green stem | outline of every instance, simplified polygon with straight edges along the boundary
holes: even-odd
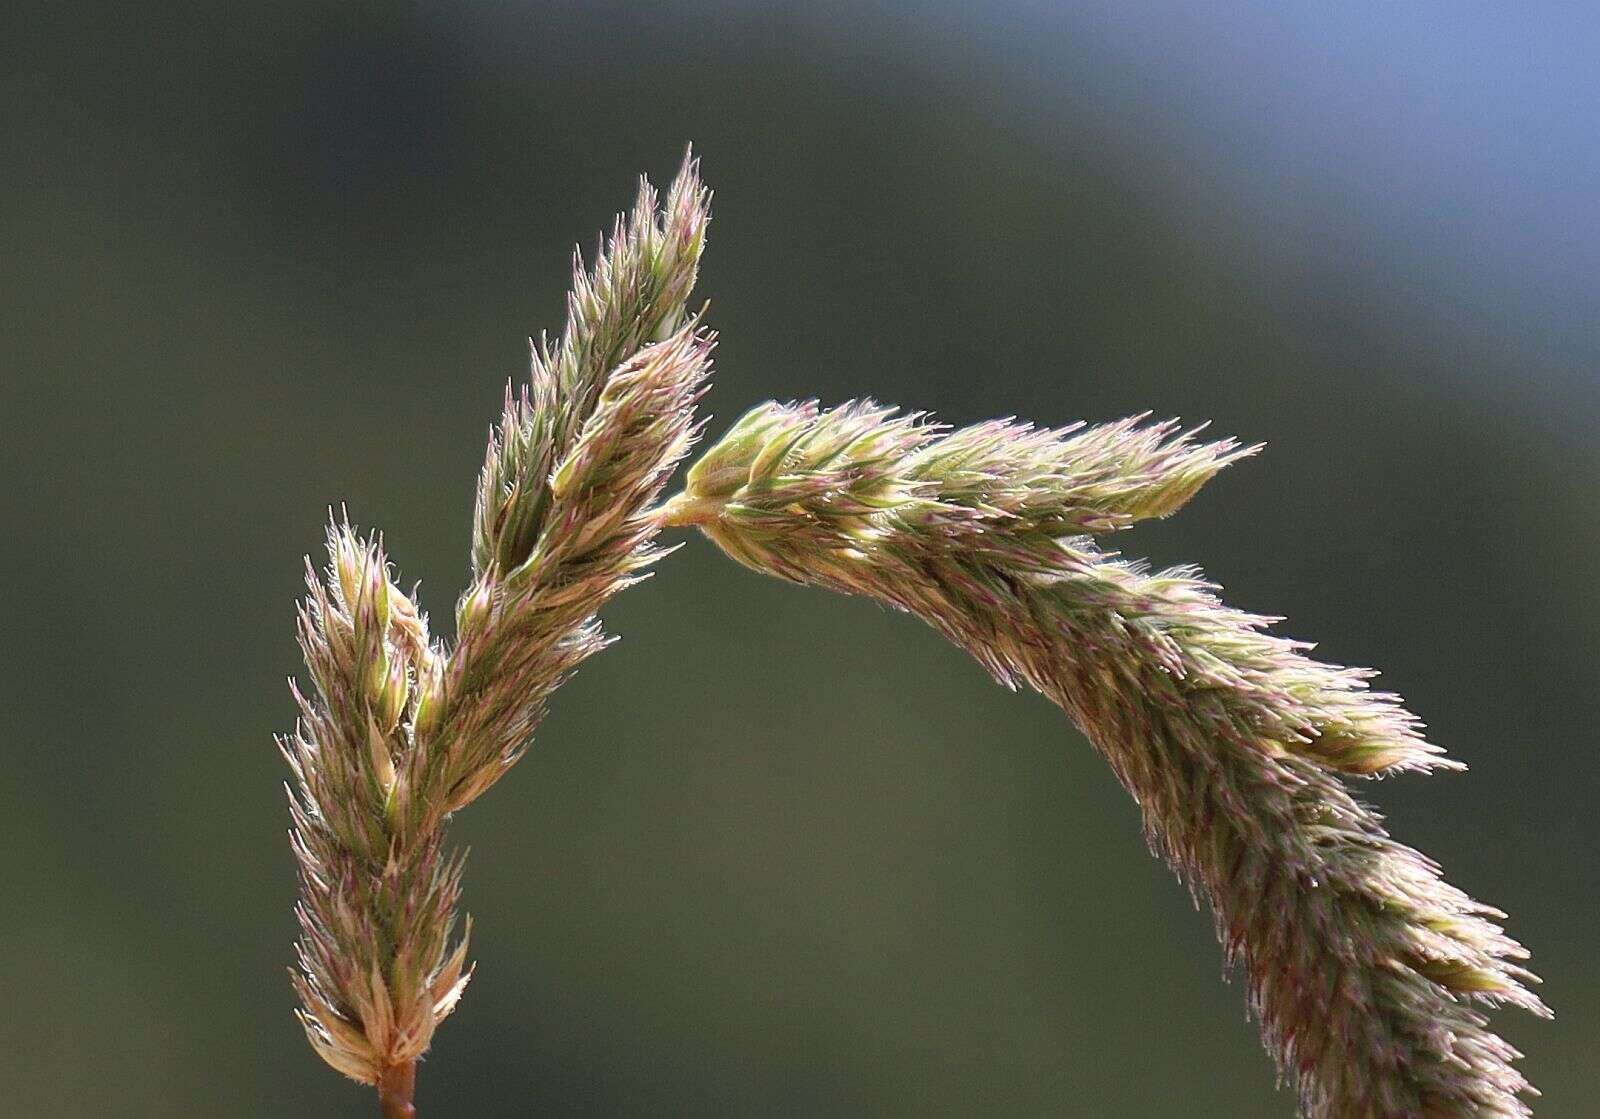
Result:
[[[415,1060],[398,1065],[390,1066],[384,1070],[376,1084],[380,1105],[382,1119],[416,1119],[417,1112],[413,1102],[416,1069]]]

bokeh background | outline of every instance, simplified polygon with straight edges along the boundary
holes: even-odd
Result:
[[[376,527],[444,631],[464,583],[472,485],[504,382],[524,368],[524,336],[559,324],[568,253],[630,201],[637,172],[668,177],[691,139],[719,195],[702,288],[721,334],[712,431],[764,398],[877,396],[962,422],[1013,413],[1051,424],[1155,410],[1270,444],[1172,520],[1128,535],[1128,552],[1202,564],[1240,606],[1279,614],[1334,661],[1379,665],[1471,773],[1367,786],[1400,836],[1443,860],[1454,881],[1509,910],[1559,1018],[1500,1015],[1553,1117],[1593,1115],[1600,1086],[1596,817],[1600,382],[1600,19],[1580,5],[1039,3],[172,4],[7,5],[0,34],[0,573],[6,623],[0,780],[0,1109],[13,1116],[356,1116],[372,1101],[314,1060],[290,1018],[291,872],[275,732],[291,723],[292,604],[330,504]],[[694,540],[607,614],[622,640],[561,692],[530,756],[459,820],[480,973],[420,1074],[424,1116],[856,1115],[1290,1116],[1201,913],[1141,844],[1134,809],[1078,735],[1040,699],[1006,694],[927,629],[866,604],[761,581]]]

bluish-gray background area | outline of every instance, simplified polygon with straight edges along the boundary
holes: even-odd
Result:
[[[377,529],[444,634],[465,581],[473,483],[505,383],[524,372],[526,336],[560,325],[568,259],[630,201],[639,171],[665,180],[693,140],[718,203],[701,288],[721,332],[710,434],[762,399],[875,397],[963,422],[1010,414],[1052,424],[1153,410],[1268,444],[1170,520],[1126,534],[1125,553],[1201,565],[1239,606],[1272,614],[1334,662],[1377,665],[1470,772],[1362,786],[1401,837],[1440,859],[1455,882],[1509,912],[1558,1018],[1496,1015],[1544,1092],[1539,1117],[1593,1116],[1600,1087],[1597,830],[1600,619],[1600,15],[1581,3],[1104,3],[472,4],[8,4],[0,22],[0,595],[6,626],[0,685],[0,1112],[17,1116],[362,1116],[373,1100],[313,1058],[291,1016],[292,874],[277,732],[292,725],[293,602],[331,506]],[[761,580],[694,539],[605,613],[620,641],[561,690],[526,760],[458,820],[479,973],[419,1074],[422,1116],[1291,1116],[1202,912],[1143,845],[1135,809],[1081,737],[1042,699],[1006,693],[923,625],[863,602]]]

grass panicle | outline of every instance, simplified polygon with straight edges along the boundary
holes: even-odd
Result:
[[[581,662],[607,644],[595,614],[662,554],[651,543],[662,525],[654,503],[695,437],[694,407],[709,371],[713,339],[686,310],[710,213],[695,161],[687,158],[662,207],[648,182],[589,273],[576,266],[566,328],[557,344],[537,347],[528,385],[512,394],[491,440],[478,493],[471,584],[457,605],[454,647],[430,638],[424,614],[396,583],[381,545],[338,520],[330,528],[325,576],[308,567],[308,595],[299,612],[299,634],[311,687],[294,689],[301,719],[279,743],[291,769],[291,840],[299,869],[298,1014],[313,1048],[336,1070],[377,1088],[385,1116],[413,1116],[415,1064],[468,983],[467,935],[455,936],[463,857],[445,846],[446,820],[493,785],[526,750],[552,692]]]
[[[1139,805],[1149,842],[1211,906],[1227,958],[1242,965],[1266,1046],[1295,1085],[1307,1119],[1525,1116],[1531,1087],[1512,1064],[1519,1054],[1491,1030],[1482,1008],[1504,1002],[1547,1014],[1520,962],[1527,954],[1494,923],[1503,916],[1445,882],[1433,861],[1390,838],[1376,813],[1353,798],[1344,779],[1451,766],[1395,696],[1367,688],[1370,672],[1317,663],[1306,645],[1265,632],[1275,620],[1231,610],[1191,568],[1152,572],[1098,549],[1092,535],[1176,510],[1222,467],[1256,450],[1136,421],[1045,432],[1007,421],[955,430],[867,402],[834,407],[767,404],[748,413],[690,469],[685,490],[664,508],[669,523],[697,526],[729,556],[765,574],[874,598],[920,617],[974,656],[1001,684],[1032,687],[1059,705],[1091,740]]]
[[[976,658],[1003,685],[1033,688],[1058,704],[1086,734],[1139,805],[1148,841],[1210,905],[1227,959],[1242,966],[1266,1046],[1295,1087],[1306,1119],[1479,1119],[1526,1116],[1533,1089],[1513,1065],[1519,1054],[1491,1030],[1485,1008],[1506,1002],[1545,1015],[1521,948],[1494,923],[1504,916],[1446,883],[1435,863],[1389,837],[1379,816],[1351,795],[1348,779],[1452,767],[1396,696],[1369,688],[1371,672],[1314,661],[1307,645],[1269,632],[1276,620],[1230,609],[1191,567],[1154,572],[1101,549],[1094,538],[1176,511],[1222,468],[1259,450],[1145,418],[1048,430],[1005,419],[956,430],[873,403],[764,405],[749,412],[689,469],[683,494],[656,504],[699,433],[695,416],[715,339],[688,308],[709,221],[709,197],[689,156],[663,201],[646,182],[587,270],[576,256],[564,331],[533,346],[530,372],[492,430],[475,500],[470,585],[457,604],[454,644],[432,638],[418,602],[398,586],[381,542],[336,519],[328,531],[326,572],[307,567],[308,593],[297,618],[310,687],[293,686],[301,718],[279,744],[290,767],[291,844],[299,867],[297,1012],[313,1047],[335,1070],[374,1086],[387,1119],[412,1117],[416,1064],[469,981],[466,922],[458,920],[462,857],[445,843],[448,818],[490,788],[528,748],[552,691],[606,642],[597,611],[664,554],[654,540],[664,525],[696,525],[728,555],[761,573],[875,598],[922,618]]]

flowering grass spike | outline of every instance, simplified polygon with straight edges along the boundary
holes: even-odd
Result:
[[[1094,537],[1175,512],[1221,469],[1258,450],[1143,418],[1053,430],[1002,420],[956,430],[870,403],[764,405],[748,413],[688,471],[684,493],[656,504],[692,444],[714,339],[688,307],[709,220],[709,197],[689,157],[662,202],[646,181],[587,271],[577,259],[563,333],[534,347],[528,383],[507,395],[480,473],[471,544],[471,583],[457,604],[454,645],[432,639],[418,602],[399,588],[380,542],[336,520],[328,530],[326,574],[310,569],[298,627],[311,687],[294,689],[301,720],[279,743],[291,769],[291,843],[299,868],[298,1014],[313,1048],[337,1071],[374,1086],[387,1119],[414,1116],[415,1065],[468,983],[466,922],[457,920],[463,858],[445,844],[448,818],[490,788],[527,749],[553,690],[606,642],[597,611],[661,556],[654,538],[665,525],[695,525],[739,563],[785,579],[868,596],[922,617],[1009,687],[1030,686],[1058,704],[1086,734],[1139,805],[1148,841],[1210,905],[1226,956],[1242,965],[1266,1046],[1297,1090],[1305,1119],[1503,1119],[1527,1115],[1532,1088],[1513,1065],[1519,1054],[1491,1030],[1484,1007],[1507,1002],[1544,1015],[1520,946],[1493,923],[1503,916],[1446,883],[1430,859],[1390,838],[1376,813],[1352,798],[1346,779],[1451,767],[1396,696],[1368,688],[1370,673],[1311,660],[1308,645],[1268,633],[1275,620],[1229,609],[1192,568],[1153,572],[1100,549]]]
[[[280,744],[292,770],[292,843],[300,871],[298,1012],[312,1046],[335,1070],[376,1087],[385,1117],[412,1116],[416,1062],[467,983],[465,934],[452,944],[463,860],[444,846],[447,818],[493,785],[527,748],[550,694],[579,663],[606,645],[595,613],[661,554],[651,544],[661,525],[653,504],[694,439],[694,406],[709,370],[712,339],[686,311],[709,218],[709,198],[688,158],[660,210],[648,182],[587,275],[577,261],[565,330],[556,346],[535,349],[528,386],[508,396],[501,423],[492,435],[477,498],[472,584],[457,605],[454,648],[430,639],[422,611],[395,583],[382,548],[338,521],[329,529],[327,578],[308,569],[309,594],[300,612],[300,640],[313,687],[295,691],[302,719]]]
[[[685,490],[665,507],[669,522],[697,526],[731,557],[760,572],[874,598],[919,616],[974,656],[1005,686],[1030,686],[1061,706],[1103,754],[1141,809],[1148,840],[1211,905],[1226,954],[1242,963],[1266,1044],[1299,1091],[1302,1112],[1311,1119],[1525,1116],[1530,1085],[1512,1066],[1517,1052],[1489,1029],[1481,1005],[1505,1002],[1546,1013],[1519,961],[1527,954],[1492,922],[1501,915],[1446,883],[1430,859],[1390,839],[1376,814],[1352,798],[1342,778],[1448,766],[1395,696],[1366,689],[1369,672],[1325,665],[1305,656],[1308,646],[1263,632],[1275,620],[1233,611],[1189,568],[1151,573],[1099,550],[1089,536],[1174,511],[1222,467],[1256,450],[1134,421],[1054,432],[1001,421],[955,431],[866,402],[834,408],[769,404],[751,411],[690,469]]]

